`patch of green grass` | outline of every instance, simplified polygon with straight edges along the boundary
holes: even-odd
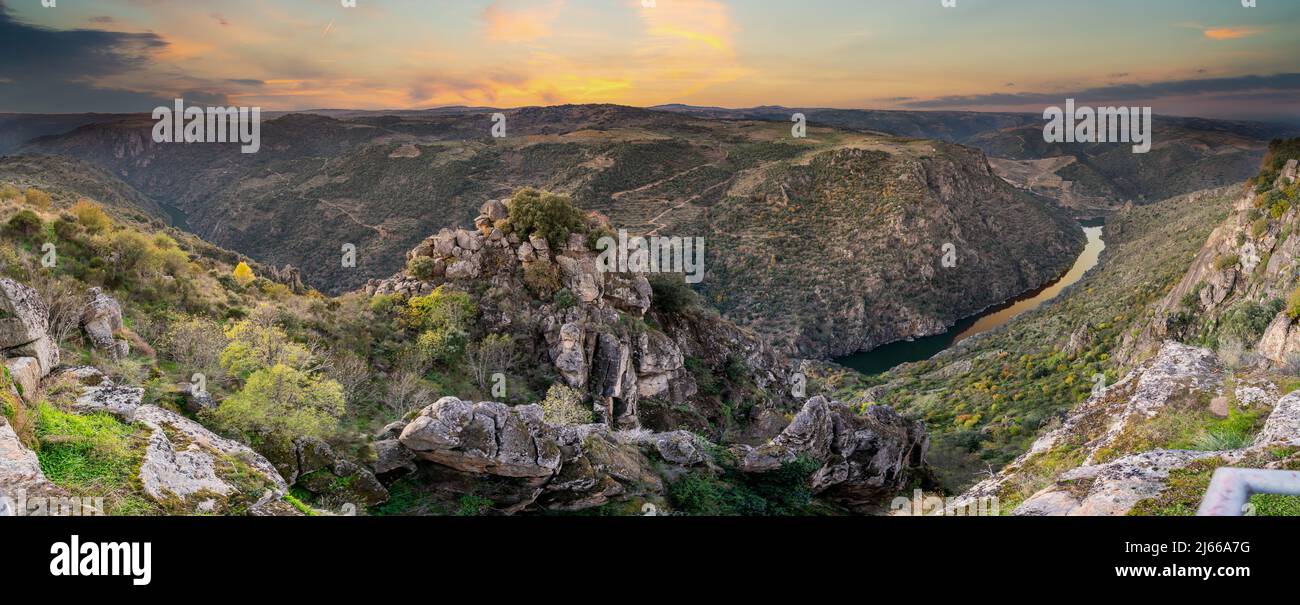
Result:
[[[1258,494],[1251,497],[1250,504],[1254,507],[1256,516],[1300,516],[1300,496],[1294,496],[1271,494]]]
[[[313,508],[306,504],[292,493],[286,493],[283,499],[299,511],[308,516],[318,516],[319,514]]]
[[[458,498],[456,516],[478,516],[483,515],[492,508],[494,504],[492,500],[473,494],[465,494]]]
[[[106,513],[134,515],[156,513],[159,509],[139,494],[136,474],[140,464],[144,445],[144,436],[140,429],[125,424],[106,414],[80,415],[61,410],[47,403],[42,403],[37,407],[36,434],[39,445],[37,456],[43,472],[50,481],[69,490],[75,497],[104,497]]]

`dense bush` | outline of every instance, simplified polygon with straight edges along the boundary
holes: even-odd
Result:
[[[23,209],[14,214],[7,223],[7,227],[16,234],[24,238],[30,237],[41,231],[43,227],[43,222],[38,215],[30,210]]]
[[[282,363],[253,372],[239,392],[223,401],[214,414],[214,420],[226,431],[242,434],[249,443],[284,445],[299,437],[327,438],[336,431],[339,419],[345,411],[345,399],[341,385],[335,381],[316,377]]]
[[[584,214],[567,196],[559,195],[530,188],[526,188],[515,193],[509,206],[509,219],[511,228],[522,235],[538,235],[546,239],[551,247],[555,249],[565,246],[571,233],[582,233],[584,225]]]
[[[677,314],[692,306],[695,302],[695,294],[680,274],[673,274],[653,274],[648,277],[652,290],[652,306],[657,310],[664,313]]]
[[[435,277],[435,269],[437,262],[430,257],[418,256],[407,261],[406,273],[411,277],[416,279],[428,281]]]

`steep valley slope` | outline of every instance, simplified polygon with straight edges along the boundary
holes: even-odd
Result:
[[[700,290],[729,317],[754,327],[788,353],[817,357],[847,354],[900,339],[937,333],[965,316],[1047,282],[1065,270],[1084,243],[1081,231],[1047,200],[1013,188],[993,174],[982,154],[961,146],[828,128],[811,128],[807,138],[793,139],[788,123],[699,119],[668,112],[601,105],[506,109],[507,138],[491,138],[491,113],[473,109],[394,115],[286,115],[264,123],[262,151],[244,156],[235,145],[158,145],[149,136],[151,121],[144,117],[86,125],[65,134],[39,138],[22,147],[25,152],[73,156],[101,166],[158,203],[181,210],[192,229],[207,240],[277,266],[294,265],[307,282],[331,293],[347,290],[400,270],[402,254],[430,232],[472,221],[484,200],[501,199],[525,185],[568,194],[581,208],[603,212],[615,226],[646,234],[707,238],[707,273]],[[357,247],[356,267],[338,261],[345,243]],[[955,267],[940,266],[948,243],[955,256]]]

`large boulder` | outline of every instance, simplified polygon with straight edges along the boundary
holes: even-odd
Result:
[[[84,388],[72,405],[73,411],[82,414],[105,413],[127,422],[132,421],[137,410],[143,402],[144,388],[117,385],[105,380],[96,386]]]
[[[766,444],[757,448],[742,447],[741,470],[753,473],[770,472],[804,457],[817,461],[822,465],[810,478],[813,493],[856,510],[869,510],[886,497],[906,487],[917,473],[924,472],[929,441],[923,422],[907,420],[889,407],[873,405],[860,414],[844,404],[818,396],[808,400],[786,429]]]
[[[48,308],[35,291],[27,286],[7,278],[0,278],[0,349],[11,349],[25,345],[46,337],[48,328]]]
[[[1159,495],[1166,487],[1166,481],[1170,471],[1184,467],[1194,461],[1215,456],[1215,452],[1199,452],[1160,450],[1131,455],[1103,464],[1078,467],[1061,475],[1056,483],[1038,492],[1019,505],[1011,514],[1019,516],[1124,516],[1140,501]]]
[[[121,306],[116,300],[98,288],[92,288],[88,293],[92,298],[83,311],[81,318],[81,325],[92,345],[98,350],[115,359],[123,358],[128,351],[125,341],[117,338],[117,334],[124,327]]]
[[[151,405],[143,405],[136,408],[131,418],[150,430],[147,447],[138,474],[145,494],[163,506],[178,512],[199,513],[232,513],[249,512],[281,498],[289,490],[286,482],[267,460],[243,444],[219,437],[197,423],[173,412]]]
[[[560,467],[560,452],[554,430],[544,422],[542,409],[537,404],[513,407],[497,402],[472,403],[448,396],[423,409],[403,430],[398,440],[422,458],[459,471],[522,478],[540,478],[552,476]]]

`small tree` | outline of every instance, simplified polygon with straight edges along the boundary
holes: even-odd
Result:
[[[342,387],[333,380],[324,380],[281,364],[253,372],[240,392],[224,400],[215,412],[214,420],[225,429],[243,434],[251,442],[286,444],[299,437],[327,438],[337,430],[339,417],[345,412],[345,400]]]
[[[480,342],[470,345],[467,356],[467,363],[480,388],[486,390],[490,375],[497,372],[504,372],[516,363],[517,356],[514,338],[501,334],[490,334]]]
[[[245,287],[256,279],[255,274],[246,262],[241,261],[235,268],[233,271],[233,276],[235,280],[240,286]]]
[[[434,278],[437,261],[429,257],[417,256],[408,261],[406,271],[408,275],[416,279],[427,281]]]
[[[547,423],[558,426],[578,424],[590,424],[593,420],[593,413],[589,406],[584,405],[582,393],[563,384],[555,383],[549,389],[545,398],[541,404],[544,414],[544,418]]]

